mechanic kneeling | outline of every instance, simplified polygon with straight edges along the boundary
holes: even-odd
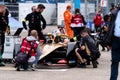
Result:
[[[80,35],[81,35],[81,37],[78,45],[80,46],[76,48],[75,51],[76,55],[78,58],[80,62],[79,67],[86,67],[85,63],[87,62],[87,64],[90,64],[90,60],[91,62],[92,60],[93,68],[97,68],[97,64],[98,64],[97,60],[100,56],[100,53],[98,49],[95,41],[89,34],[86,29],[82,31]],[[86,60],[87,61],[84,60],[85,58]]]

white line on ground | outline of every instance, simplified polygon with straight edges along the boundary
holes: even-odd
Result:
[[[64,71],[67,71],[69,69],[42,69],[39,71],[62,71],[60,72]]]

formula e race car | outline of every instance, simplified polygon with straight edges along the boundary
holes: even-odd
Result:
[[[76,42],[69,42],[70,38],[66,35],[64,34],[60,34],[56,36],[53,34],[46,34],[45,36],[46,40],[45,44],[43,40],[40,40],[41,44],[41,49],[43,53],[40,57],[38,63],[38,68],[41,68],[39,69],[44,68],[64,68],[73,67],[77,65],[77,58],[74,51],[74,47],[76,44]],[[13,53],[14,57],[15,57],[15,56],[19,50],[20,48],[20,44],[16,44],[14,50],[14,55]]]
[[[45,44],[41,44],[41,46],[43,53],[40,57],[39,59],[38,66],[40,68],[64,68],[73,67],[77,65],[76,62],[77,64],[77,58],[75,54],[74,53],[74,47],[76,43],[77,42],[69,42],[69,38],[70,39],[67,35],[64,34],[61,34],[56,36],[52,34],[47,34],[45,35],[46,39],[46,43]]]

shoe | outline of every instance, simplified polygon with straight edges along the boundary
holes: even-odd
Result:
[[[19,64],[15,63],[14,67],[17,68],[17,65]]]
[[[38,69],[40,67],[37,65],[35,65],[35,68]]]
[[[35,71],[35,68],[33,67],[30,69],[33,71]]]
[[[93,68],[97,68],[97,62],[96,61],[92,61],[93,67]]]
[[[86,63],[86,65],[90,65],[91,59],[91,57],[89,55],[86,60],[87,60]]]
[[[87,61],[86,64],[89,65],[90,65],[90,61]]]
[[[86,64],[85,63],[81,63],[80,65],[80,62],[77,66],[80,68],[86,68]]]
[[[5,66],[5,64],[1,62],[0,65],[1,66]]]
[[[16,71],[20,71],[20,68],[17,68]]]
[[[31,65],[30,68],[30,70],[35,71],[36,67],[35,69],[35,65]]]
[[[20,71],[20,67],[21,66],[17,65],[16,71]]]
[[[98,63],[100,62],[96,61],[97,64],[100,64]]]

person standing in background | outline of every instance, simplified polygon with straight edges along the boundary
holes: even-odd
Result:
[[[73,38],[73,31],[70,26],[72,17],[72,13],[70,11],[72,7],[70,4],[68,6],[67,4],[66,10],[65,10],[63,15],[64,17],[64,21],[66,30],[66,34],[71,38]]]
[[[118,77],[119,68],[120,56],[120,3],[119,3],[116,8],[113,8],[110,13],[110,22],[109,26],[108,31],[105,37],[104,44],[107,44],[111,50],[111,60],[112,58],[111,63],[111,67],[110,80],[119,80],[117,79]]]
[[[100,9],[96,15],[95,15],[93,20],[95,27],[96,32],[100,32],[101,30],[101,25],[103,24],[103,20]]]
[[[35,12],[36,10],[36,6],[32,6],[31,9],[32,12]]]
[[[120,46],[120,2],[117,6],[117,8],[112,11],[111,12],[110,16],[111,18],[109,27],[110,26],[109,30],[110,29],[109,31],[108,29],[109,33],[112,29],[113,34],[110,36],[113,36],[111,43],[111,45],[108,45],[112,47],[111,54],[112,60],[111,69],[111,73],[110,80],[117,80],[119,69],[120,55],[120,48],[119,50]]]
[[[38,4],[38,5],[35,11],[31,13],[26,16],[23,22],[22,22],[25,29],[28,30],[28,35],[30,35],[30,33],[32,30],[36,30],[38,34],[39,40],[44,40],[45,43],[46,41],[46,40],[43,34],[43,31],[46,27],[46,21],[42,15],[41,13],[44,11],[45,7],[43,4]],[[27,20],[28,22],[28,27],[30,28],[27,28],[26,23]],[[41,24],[42,21],[43,24]]]
[[[6,13],[6,6],[2,4],[0,4],[0,66],[6,66],[2,63],[1,59],[4,52],[4,47],[5,39],[5,35],[6,29],[8,25],[8,18],[7,20],[8,16]]]
[[[75,14],[72,18],[71,22],[71,26],[74,32],[74,37],[80,34],[81,31],[85,29],[86,22],[85,21],[84,16],[80,13],[80,9],[76,8],[78,9],[75,9]]]

